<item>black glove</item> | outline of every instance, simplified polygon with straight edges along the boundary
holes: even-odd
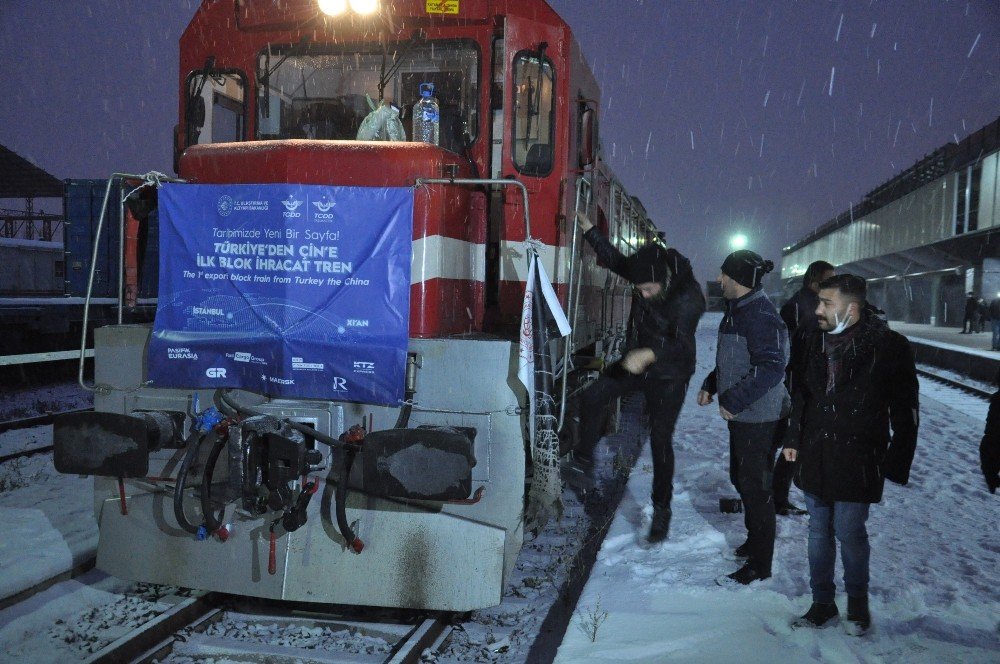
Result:
[[[901,464],[893,462],[891,455],[887,455],[882,464],[882,472],[884,477],[892,482],[903,486],[907,485],[909,474],[908,469],[901,468]]]

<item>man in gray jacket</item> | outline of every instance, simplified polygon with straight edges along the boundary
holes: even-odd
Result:
[[[790,400],[783,382],[788,355],[788,331],[776,309],[761,288],[762,277],[773,269],[773,263],[748,250],[731,253],[723,263],[719,278],[725,300],[725,313],[719,328],[716,368],[706,378],[698,395],[698,404],[704,406],[712,402],[714,394],[718,394],[720,415],[727,421],[730,434],[730,478],[743,501],[747,539],[736,551],[737,556],[747,560],[740,569],[719,579],[720,584],[738,583],[745,585],[771,576],[775,531],[775,508],[772,491],[772,478],[775,454],[779,445],[779,421],[789,411]]]

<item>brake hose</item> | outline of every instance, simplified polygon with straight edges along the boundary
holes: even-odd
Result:
[[[193,534],[198,534],[199,527],[190,523],[184,513],[183,504],[183,495],[190,466],[197,455],[203,440],[209,435],[195,431],[185,440],[186,451],[179,467],[173,497],[173,505],[175,518],[182,529]]]

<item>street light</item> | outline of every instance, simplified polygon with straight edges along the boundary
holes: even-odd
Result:
[[[345,12],[348,4],[347,0],[319,0],[319,7],[324,13],[330,16],[337,16]]]
[[[736,250],[740,250],[745,248],[748,243],[748,238],[743,233],[738,233],[731,236],[730,241],[730,245],[731,249]]]

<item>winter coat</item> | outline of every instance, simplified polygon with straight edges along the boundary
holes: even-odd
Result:
[[[695,332],[698,322],[706,307],[705,300],[688,260],[674,249],[668,249],[666,255],[671,274],[663,292],[658,296],[648,300],[638,296],[633,297],[630,318],[630,331],[624,348],[625,352],[640,348],[650,348],[656,356],[655,362],[649,366],[643,377],[650,379],[679,379],[687,382],[694,372],[696,355]],[[594,249],[600,263],[624,278],[629,278],[625,268],[625,256],[618,251],[597,228],[592,228],[584,236]]]
[[[801,334],[806,334],[816,328],[817,320],[815,312],[819,303],[818,294],[804,285],[800,290],[795,293],[780,309],[780,315],[788,329],[790,334],[801,329]]]
[[[712,394],[719,393],[719,405],[735,416],[734,422],[768,422],[780,420],[788,411],[789,397],[783,382],[788,356],[788,335],[786,327],[767,295],[759,288],[735,300],[725,300],[726,310],[719,329],[716,366],[703,383],[701,389]]]
[[[841,349],[843,353],[832,390],[828,393],[828,364],[824,346],[831,336],[818,329],[807,337],[801,361],[793,366],[792,412],[783,446],[798,451],[798,466],[795,477],[796,486],[828,503],[836,501],[871,503],[881,502],[885,478],[906,485],[915,450],[919,420],[918,409],[918,385],[912,351],[905,337],[889,329],[886,323],[865,310],[855,330],[849,329]]]
[[[1000,389],[991,398],[984,434],[980,446],[980,454],[981,468],[988,487],[991,492],[995,492],[1000,485]]]
[[[974,297],[967,297],[965,305],[965,320],[972,320],[978,311],[978,299]]]
[[[791,367],[801,353],[802,340],[817,328],[817,318],[815,312],[819,303],[819,294],[804,286],[782,306],[780,313],[781,317],[789,331],[789,364],[786,371],[787,385],[791,390]]]

